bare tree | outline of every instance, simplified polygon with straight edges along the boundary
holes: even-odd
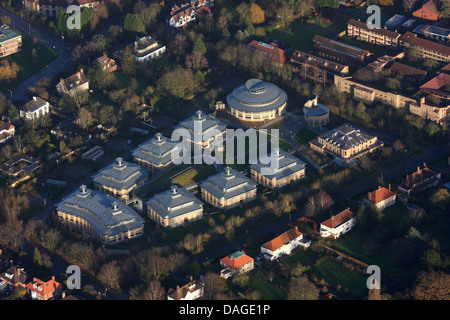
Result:
[[[417,1],[418,0],[403,0],[402,3],[403,9],[404,7],[405,12],[411,12],[413,8]]]
[[[287,4],[284,4],[280,7],[279,7],[275,14],[279,23],[282,28],[284,27],[291,22],[294,17],[294,12],[292,8]]]
[[[111,262],[103,265],[100,269],[97,275],[98,279],[106,286],[109,288],[116,287],[119,285],[120,277],[120,269],[115,260]]]
[[[166,293],[164,288],[159,281],[151,281],[149,284],[147,289],[143,292],[142,297],[145,300],[163,300],[165,299],[165,295]]]

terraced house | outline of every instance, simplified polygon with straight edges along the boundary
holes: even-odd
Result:
[[[226,167],[224,172],[213,175],[200,184],[201,196],[202,200],[216,207],[223,208],[230,208],[237,205],[242,202],[246,202],[255,198],[257,194],[257,184],[241,173],[236,170]]]
[[[382,46],[395,49],[399,46],[399,40],[402,34],[386,29],[380,28],[368,29],[367,23],[352,19],[350,19],[347,24],[347,35],[350,37],[354,37],[360,40]]]
[[[122,202],[113,197],[96,190],[90,190],[83,184],[79,189],[66,196],[56,207],[55,212],[59,222],[73,232],[81,233],[90,238],[98,241],[105,245],[110,245],[139,237],[144,234],[144,219],[139,216],[135,211]]]
[[[175,227],[183,224],[187,222],[198,220],[203,216],[203,203],[192,194],[184,188],[173,185],[170,190],[157,194],[147,202],[147,209],[149,218],[159,224],[165,227]]]
[[[127,202],[131,199],[133,190],[135,190],[148,179],[148,172],[140,167],[139,165],[127,162],[121,158],[117,158],[115,163],[113,163],[99,171],[93,178],[94,188],[117,198],[122,201]]]
[[[250,173],[252,180],[265,187],[272,188],[279,188],[300,180],[305,177],[305,173],[306,163],[305,163],[294,156],[284,151],[277,148],[268,156],[272,158],[272,163],[274,163],[276,168],[274,170],[270,169],[270,165],[265,165],[260,163],[254,164],[250,166]]]

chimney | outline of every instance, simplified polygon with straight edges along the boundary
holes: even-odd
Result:
[[[420,100],[420,105],[425,104],[425,97],[421,97]]]
[[[33,277],[33,282],[36,282],[37,280],[37,278]]]
[[[0,249],[0,255],[2,255],[2,249]]]
[[[62,299],[65,299],[66,294],[64,290],[62,293],[62,297],[61,295]]]
[[[120,157],[116,158],[116,159],[118,166],[122,166],[123,162],[123,158]]]
[[[191,274],[189,280],[190,278],[190,282],[194,281],[193,280],[193,276]]]
[[[162,133],[159,132],[155,134],[156,139],[159,141],[163,140],[162,139]]]
[[[176,285],[176,290],[179,291],[180,290],[180,286],[178,285]]]
[[[171,193],[173,194],[177,194],[177,186],[175,185],[173,185],[169,188],[171,188]]]
[[[87,186],[86,185],[82,185],[80,186],[81,192],[81,193],[85,194],[86,192]]]
[[[195,112],[197,113],[196,114],[198,119],[202,119],[202,112],[203,111],[199,110]]]
[[[228,166],[226,167],[225,168],[226,175],[231,175],[231,167]]]
[[[17,273],[19,276],[21,272],[20,268],[16,268]]]
[[[53,275],[51,279],[54,281],[55,281],[55,275],[54,277]]]
[[[36,101],[37,99],[37,97],[35,96],[33,96],[33,100]]]
[[[112,208],[114,211],[118,210],[118,205],[116,201],[113,201],[112,204]]]
[[[391,190],[391,184],[389,184],[388,189]]]

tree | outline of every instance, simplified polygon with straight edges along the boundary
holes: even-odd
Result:
[[[18,73],[20,69],[18,65],[14,62],[10,63],[8,60],[4,59],[0,61],[0,81],[7,81],[12,80],[17,78]]]
[[[124,74],[128,76],[131,76],[135,74],[135,70],[136,66],[135,59],[132,48],[129,46],[127,46],[124,51],[123,58],[122,57],[121,67]]]
[[[59,230],[52,228],[45,233],[45,246],[48,250],[53,251],[56,249],[61,239],[61,235],[59,231]]]
[[[94,119],[91,112],[87,109],[83,107],[78,110],[78,114],[77,123],[81,128],[85,130],[91,126],[94,121]]]
[[[253,2],[250,6],[249,13],[252,24],[260,24],[265,22],[265,15],[264,11],[258,4],[254,3]]]
[[[116,287],[119,285],[120,277],[120,269],[116,261],[113,261],[106,264],[102,265],[97,275],[98,279],[108,288],[111,288]]]
[[[204,55],[204,53],[205,55],[207,50],[205,45],[202,39],[198,37],[196,38],[195,39],[193,45],[193,52],[199,52]]]
[[[135,14],[128,13],[125,18],[124,23],[124,30],[131,32],[135,32],[144,33],[145,31],[145,26],[143,22],[140,17]]]
[[[38,265],[41,266],[42,264],[42,256],[38,248],[39,247],[35,247],[34,249],[33,262]]]
[[[402,3],[402,4],[404,11],[408,13],[411,12],[414,7],[415,3],[416,5],[417,0],[403,0]]]
[[[413,297],[417,300],[450,300],[450,275],[442,271],[437,271],[431,270],[429,271],[422,271],[418,273],[415,286],[412,292]]]
[[[302,0],[304,1],[299,1],[296,10],[298,15],[303,19],[306,17],[308,17],[311,15],[315,5],[315,0]]]
[[[208,67],[208,61],[204,55],[201,52],[197,51],[193,51],[191,54],[187,55],[185,60],[186,66],[188,69],[192,69],[197,70],[204,69]]]
[[[436,206],[443,210],[447,207],[450,202],[450,194],[447,188],[440,188],[432,194],[429,198],[430,202],[432,203]]]
[[[165,297],[166,293],[164,288],[159,281],[151,281],[149,284],[147,289],[143,292],[142,297],[145,300],[165,300]]]
[[[275,14],[278,22],[279,23],[281,28],[285,27],[287,25],[291,22],[294,17],[294,12],[292,8],[287,4],[284,3],[283,5],[279,7]]]
[[[208,272],[203,276],[204,292],[203,299],[206,300],[212,300],[217,299],[220,295],[220,294],[224,292],[226,288],[226,285],[223,279],[221,278],[216,274],[212,272]]]
[[[180,98],[184,98],[188,96],[188,94],[193,92],[194,86],[194,76],[191,70],[185,69],[181,67],[177,67],[177,68],[170,72],[166,73],[158,80],[157,85],[157,91],[167,94],[170,97]]]
[[[317,300],[319,296],[319,289],[311,282],[309,280],[306,275],[299,278],[293,277],[290,281],[288,291],[288,300]]]

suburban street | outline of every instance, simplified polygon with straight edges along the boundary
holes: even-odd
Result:
[[[40,80],[44,78],[53,78],[63,71],[68,70],[74,66],[71,56],[72,48],[65,44],[61,39],[21,18],[21,17],[11,12],[0,6],[0,14],[10,17],[12,22],[12,28],[16,29],[31,38],[41,43],[56,52],[57,58],[49,64],[31,76],[11,90],[12,92],[12,100],[25,101],[27,100],[26,95],[28,88],[35,85]],[[9,98],[11,98],[10,92],[9,91],[4,94]]]

